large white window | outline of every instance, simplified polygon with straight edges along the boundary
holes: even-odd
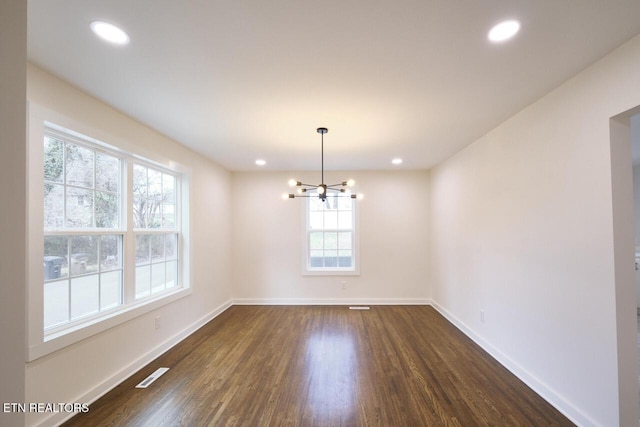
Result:
[[[45,127],[42,150],[44,186],[43,191],[43,326],[44,336],[76,330],[84,324],[94,323],[104,317],[126,311],[183,287],[181,276],[182,267],[181,174],[136,156],[71,132],[67,133],[55,127]]]
[[[305,266],[305,273],[310,274],[358,274],[355,203],[353,198],[330,194],[324,201],[316,197],[307,197],[306,213]]]

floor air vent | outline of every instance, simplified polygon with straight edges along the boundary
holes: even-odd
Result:
[[[146,388],[151,384],[157,379],[169,370],[169,368],[168,368],[162,367],[164,368],[159,368],[141,382],[134,388]]]
[[[349,309],[352,310],[368,310],[371,308],[368,306],[350,306]]]

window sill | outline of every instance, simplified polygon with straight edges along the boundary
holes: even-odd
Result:
[[[341,270],[337,269],[333,270],[329,269],[317,270],[313,270],[305,269],[302,273],[303,276],[360,276],[360,270]]]
[[[30,362],[109,329],[185,297],[192,293],[191,288],[180,288],[170,293],[164,294],[155,298],[145,300],[114,312],[109,313],[104,316],[92,319],[86,322],[52,334],[46,335],[41,343],[37,343],[29,346],[27,357],[27,362]]]

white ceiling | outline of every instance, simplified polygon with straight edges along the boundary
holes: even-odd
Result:
[[[640,0],[328,0],[324,1],[296,0],[29,0],[28,54],[31,61],[151,127],[209,157],[231,170],[257,170],[254,161],[261,157],[268,162],[261,170],[290,170],[319,169],[320,137],[314,130],[321,125],[330,128],[325,140],[325,169],[392,169],[391,157],[404,157],[402,168],[417,169],[428,168],[452,155],[608,52],[640,32]],[[127,47],[111,46],[93,36],[88,23],[98,18],[121,26],[132,37]],[[485,39],[491,26],[509,17],[521,20],[523,29],[513,41],[495,46]]]

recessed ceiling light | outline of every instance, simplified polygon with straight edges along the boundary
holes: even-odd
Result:
[[[500,42],[505,41],[513,37],[520,29],[520,22],[516,20],[508,20],[500,23],[496,25],[489,31],[488,35],[488,39],[493,42]]]
[[[397,165],[398,165],[402,164],[403,160],[400,158],[395,158],[392,160],[392,164]]]
[[[114,25],[107,22],[97,20],[92,22],[91,22],[90,26],[94,33],[103,39],[111,43],[121,45],[125,45],[129,43],[130,39],[128,34],[120,28]]]
[[[259,159],[255,161],[255,164],[258,166],[262,166],[266,165],[266,161],[262,159]]]

